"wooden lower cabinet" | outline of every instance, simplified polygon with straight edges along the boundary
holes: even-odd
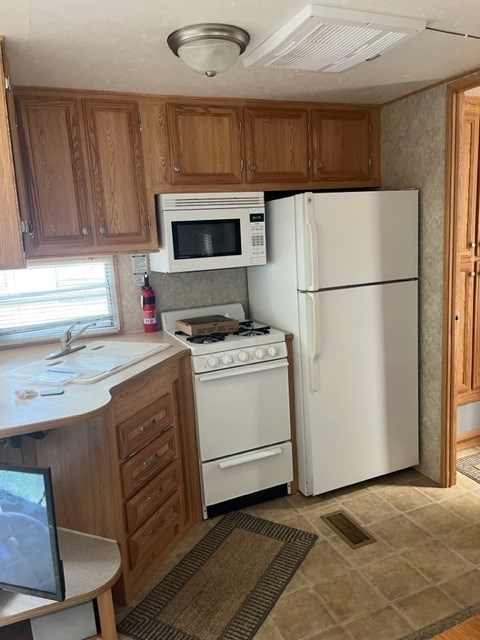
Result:
[[[97,535],[113,538],[119,542],[122,557],[123,573],[113,590],[115,600],[122,605],[132,602],[163,561],[191,527],[202,518],[195,427],[193,415],[193,398],[189,355],[180,354],[177,359],[155,367],[114,389],[112,405],[96,416],[74,424],[49,431],[45,439],[36,442],[36,459],[38,464],[52,467],[57,521],[58,525]]]

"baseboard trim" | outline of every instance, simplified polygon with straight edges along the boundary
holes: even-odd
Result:
[[[457,450],[460,451],[477,446],[480,446],[480,429],[479,429],[466,433],[457,435]]]

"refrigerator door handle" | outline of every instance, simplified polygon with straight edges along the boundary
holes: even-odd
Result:
[[[315,392],[320,390],[320,365],[319,361],[320,357],[320,316],[319,309],[320,297],[318,293],[316,294],[307,292],[307,322],[308,340],[307,344],[309,363],[309,373],[311,390]]]
[[[306,195],[305,210],[305,220],[309,238],[310,250],[310,261],[309,265],[310,271],[310,286],[306,285],[306,289],[315,291],[319,289],[320,285],[319,280],[318,249],[318,231],[315,219],[313,194]]]

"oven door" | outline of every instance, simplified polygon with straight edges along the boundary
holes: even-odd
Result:
[[[195,375],[195,389],[197,420],[199,438],[200,456],[202,462],[255,449],[290,439],[289,389],[288,380],[288,363],[286,359],[272,361]]]

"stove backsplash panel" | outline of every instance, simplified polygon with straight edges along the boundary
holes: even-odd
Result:
[[[234,302],[241,302],[248,317],[248,297],[246,269],[242,268],[169,274],[150,272],[150,282],[154,289],[156,297],[157,318],[159,321],[161,312],[173,309],[196,307]],[[142,316],[139,304],[140,296],[140,287],[134,284],[132,272],[130,255],[119,255],[118,260],[119,286],[125,331],[139,331],[143,330]]]

